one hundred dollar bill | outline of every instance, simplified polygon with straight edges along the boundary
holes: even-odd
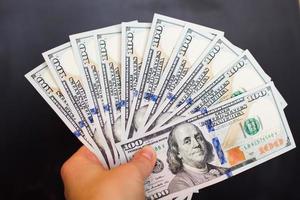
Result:
[[[179,116],[186,116],[193,113],[198,112],[204,111],[213,105],[221,102],[228,99],[241,94],[247,91],[251,90],[268,83],[271,79],[263,70],[247,49],[232,63],[227,66],[219,73],[207,83],[207,85],[189,97],[183,104],[176,108],[173,112],[169,113],[165,113],[165,116],[158,123],[157,128],[169,122]]]
[[[137,95],[137,85],[138,77],[140,70],[147,41],[151,25],[150,23],[130,22],[123,22],[122,25],[121,51],[121,98],[125,103],[125,105],[121,107],[121,132],[125,133],[127,123],[129,116],[130,109],[132,102],[133,97]],[[122,134],[122,139],[125,139],[125,134]]]
[[[53,78],[46,63],[43,63],[26,74],[25,76],[27,79],[33,86],[36,90],[44,99],[70,130],[86,147],[96,155],[103,165],[104,167],[108,168],[107,164],[106,166],[107,161],[99,150],[95,143],[88,133],[85,127],[81,127],[79,122],[80,118],[77,113],[72,111],[60,89]]]
[[[146,199],[170,199],[179,195],[184,192],[200,189],[224,180],[240,173],[295,148],[295,143],[277,95],[273,84],[269,83],[261,87],[244,93],[231,99],[225,101],[212,107],[204,113],[198,113],[175,121],[148,134],[122,142],[117,145],[122,158],[122,162],[126,162],[132,158],[133,154],[145,145],[150,145],[156,150],[157,156],[157,162],[153,171],[145,183]]]
[[[115,25],[102,30],[94,34],[95,39],[96,43],[96,55],[100,63],[99,67],[99,71],[101,86],[104,89],[102,94],[103,96],[103,103],[104,111],[105,115],[111,126],[113,136],[115,143],[121,141],[122,134],[121,129],[121,107],[124,106],[124,103],[121,99],[121,84],[120,80],[121,58],[121,25]]]
[[[168,93],[164,94],[163,101],[157,110],[152,116],[149,120],[147,124],[143,127],[140,133],[146,132],[150,130],[158,124],[160,124],[159,121],[167,112],[171,113],[188,99],[188,97],[201,90],[207,83],[210,80],[217,74],[221,71],[229,64],[235,60],[243,51],[230,43],[227,39],[222,36],[216,36],[213,43],[209,45],[209,46],[200,57],[198,57],[196,61],[186,75],[176,87],[173,91]]]
[[[73,105],[72,112],[77,112],[80,118],[80,122],[82,127],[86,127],[90,135],[97,145],[100,150],[105,153],[108,159],[110,166],[114,166],[114,163],[108,145],[99,125],[99,120],[93,120],[98,116],[93,116],[92,112],[93,106],[89,104],[86,88],[83,87],[83,84],[79,69],[75,61],[74,55],[72,49],[70,42],[64,44],[43,53],[43,56],[47,64],[54,79],[59,87],[67,102],[69,106]]]
[[[187,99],[183,104],[178,107],[171,113],[167,113],[159,122],[158,127],[170,122],[170,120],[174,119],[178,116],[184,116],[205,110],[214,105],[223,101],[241,94],[247,91],[252,90],[269,82],[271,79],[264,71],[252,55],[248,50],[246,50],[232,63],[227,66],[224,70],[219,73],[212,79],[207,83],[207,85]],[[276,92],[278,96],[279,101],[284,109],[285,104],[284,100],[277,89],[273,92]]]
[[[152,23],[147,43],[138,81],[137,86],[137,95],[133,99],[127,124],[125,134],[128,138],[132,137],[135,132],[141,127],[143,116],[145,112],[145,107],[153,97],[153,95],[158,85],[160,79],[165,69],[172,51],[174,48],[184,27],[188,22],[161,15],[155,14]],[[208,33],[219,33],[219,31],[198,25],[200,28],[207,30]]]
[[[150,117],[155,113],[161,102],[164,94],[172,92],[184,77],[198,58],[210,44],[214,42],[214,38],[218,35],[224,35],[222,34],[210,34],[207,30],[195,25],[191,24],[187,24],[184,28],[173,50],[168,63],[159,82],[158,86],[149,102],[149,104],[144,106],[147,107],[141,126],[145,125]]]
[[[97,42],[94,36],[98,32],[112,28],[110,27],[106,27],[108,28],[103,28],[89,31],[72,35],[70,35],[70,40],[73,50],[75,59],[79,68],[80,73],[85,88],[88,88],[87,93],[87,97],[90,105],[93,105],[92,112],[93,115],[96,115],[95,119],[99,120],[99,124],[101,128],[101,130],[105,137],[114,161],[116,166],[118,162],[117,153],[115,146],[114,139],[111,127],[110,121],[106,117],[103,106],[103,93],[105,90],[101,85],[101,78],[99,73],[100,69],[100,61],[96,54]]]

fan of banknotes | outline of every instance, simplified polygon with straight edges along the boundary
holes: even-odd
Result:
[[[157,161],[152,173],[145,183],[145,195],[147,199],[191,199],[193,193],[200,189],[224,180],[251,168],[294,148],[295,144],[283,110],[287,104],[269,77],[248,50],[242,50],[228,41],[224,36],[224,32],[203,26],[154,13],[152,23],[144,23],[133,21],[76,34],[69,36],[70,41],[43,53],[45,62],[25,75],[32,85],[63,121],[70,130],[83,144],[97,155],[103,166],[109,169],[129,161],[134,153],[146,145],[152,146],[157,154]]]

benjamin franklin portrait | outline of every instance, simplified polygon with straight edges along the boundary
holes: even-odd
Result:
[[[204,183],[224,174],[227,169],[223,168],[209,164],[214,158],[213,149],[212,145],[206,140],[201,131],[198,127],[190,123],[185,122],[175,126],[171,131],[168,140],[167,162],[171,171],[175,176],[171,181],[168,188],[171,194],[175,192]]]

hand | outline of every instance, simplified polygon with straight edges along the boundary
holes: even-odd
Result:
[[[136,153],[130,162],[109,170],[104,169],[96,156],[85,147],[83,146],[64,163],[61,169],[61,174],[65,188],[65,196],[67,200],[136,200],[145,199],[144,190],[144,181],[149,176],[152,171],[156,161],[156,155],[154,151],[151,147],[145,147]]]

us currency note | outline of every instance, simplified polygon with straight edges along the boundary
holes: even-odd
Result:
[[[150,23],[129,22],[122,22],[121,55],[121,98],[125,103],[125,105],[121,107],[121,132],[125,133],[127,122],[129,117],[129,113],[132,102],[133,97],[137,95],[137,87],[136,89],[139,74],[148,37],[151,25]],[[122,139],[127,139],[123,133],[122,135]]]
[[[168,114],[162,118],[157,127],[162,126],[167,123],[179,116],[186,116],[194,113],[203,111],[211,106],[255,88],[263,85],[272,80],[264,71],[252,55],[247,49],[237,59],[237,60],[227,66],[224,70],[219,73],[212,79],[207,83],[207,85],[187,99],[183,104],[176,108],[173,112]],[[277,93],[278,98],[281,106],[284,108],[286,104],[284,100],[277,89],[273,92]]]
[[[85,127],[81,127],[79,122],[80,118],[76,112],[74,113],[68,104],[65,98],[60,89],[53,78],[46,63],[43,63],[26,74],[25,76],[30,83],[49,105],[65,124],[76,137],[91,151],[96,155],[106,169],[107,167],[108,169],[107,162],[93,140],[88,133]]]
[[[117,146],[122,157],[122,162],[126,162],[131,159],[133,154],[145,145],[150,145],[156,150],[157,158],[157,162],[153,171],[149,178],[145,182],[146,199],[169,199],[177,196],[184,192],[200,189],[227,179],[242,172],[295,148],[295,143],[283,111],[276,94],[274,85],[271,82],[261,87],[244,93],[231,99],[225,101],[212,107],[204,113],[196,113],[188,117],[177,120],[158,130],[153,131],[143,136],[119,143]]]
[[[176,43],[183,29],[187,22],[180,20],[168,17],[161,15],[155,14],[152,23],[147,43],[138,81],[137,86],[137,95],[133,99],[125,134],[129,138],[133,136],[133,135],[139,128],[142,123],[141,122],[142,117],[146,110],[145,107],[152,98],[154,97],[153,94],[156,89],[158,85],[159,80],[168,62],[169,58]],[[219,31],[198,25],[209,32],[215,33]]]
[[[140,133],[146,132],[154,128],[165,115],[174,111],[178,107],[186,101],[190,96],[203,88],[207,83],[210,80],[218,73],[223,70],[226,66],[235,60],[243,51],[230,43],[227,39],[222,36],[215,36],[214,43],[210,44],[208,48],[199,56],[195,62],[192,67],[181,81],[172,92],[164,94],[163,101],[157,110],[152,116],[149,120],[147,124],[143,127]]]
[[[173,50],[168,63],[165,69],[153,96],[150,100],[143,118],[144,119],[141,124],[142,128],[146,124],[149,118],[155,113],[161,102],[164,94],[172,92],[179,83],[187,73],[191,67],[197,59],[212,42],[213,44],[215,38],[217,34],[212,34],[207,32],[206,30],[192,24],[187,24],[182,31],[177,43]],[[223,35],[222,33],[217,35]]]
[[[120,80],[121,48],[121,25],[116,25],[100,31],[94,34],[96,42],[96,56],[99,61],[100,65],[99,71],[101,86],[104,90],[102,94],[103,96],[103,100],[104,112],[111,126],[112,131],[114,138],[115,143],[120,142],[122,137],[121,124],[121,109],[125,104],[123,100],[121,100],[121,84]]]
[[[90,136],[94,140],[98,147],[106,156],[110,166],[114,166],[113,160],[111,155],[105,138],[102,132],[99,124],[99,120],[94,120],[94,118],[98,116],[93,116],[91,112],[93,106],[89,104],[87,97],[87,92],[83,85],[79,69],[75,61],[71,45],[69,42],[64,44],[45,52],[42,54],[47,64],[54,79],[60,88],[62,93],[67,101],[68,105],[74,105],[74,110],[72,110],[74,113],[77,112],[80,118],[80,122],[82,127],[86,127]]]
[[[227,66],[219,73],[207,83],[207,85],[189,97],[183,104],[178,107],[172,112],[166,115],[159,123],[156,127],[162,126],[167,123],[179,116],[186,116],[192,114],[196,112],[200,112],[207,109],[213,105],[221,102],[228,99],[241,94],[247,91],[251,90],[268,83],[271,79],[263,70],[248,50],[246,50],[232,63]]]
[[[79,69],[82,79],[85,88],[88,88],[87,93],[87,97],[89,104],[94,106],[91,110],[93,115],[96,115],[95,119],[99,120],[99,124],[102,132],[105,137],[110,150],[110,152],[113,156],[114,165],[118,164],[117,152],[115,147],[113,135],[110,122],[106,118],[103,107],[103,94],[104,88],[101,87],[100,74],[99,76],[100,65],[100,61],[96,59],[98,58],[96,55],[97,42],[94,36],[97,32],[112,28],[110,27],[106,27],[108,28],[103,28],[89,31],[72,35],[70,35],[70,40],[73,50],[75,59]]]

